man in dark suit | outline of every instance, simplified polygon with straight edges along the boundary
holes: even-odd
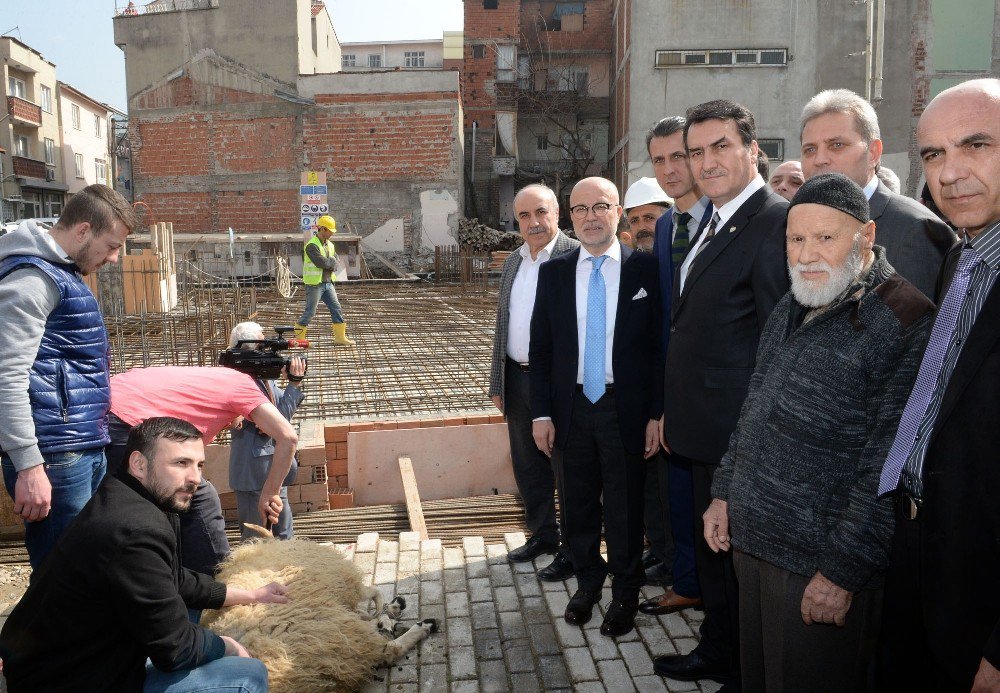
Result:
[[[612,598],[600,632],[614,638],[632,631],[643,577],[642,569],[644,462],[658,450],[657,422],[662,412],[661,393],[655,383],[662,375],[657,261],[649,254],[630,251],[614,238],[622,212],[615,184],[603,178],[586,178],[575,185],[570,198],[574,228],[582,247],[541,266],[531,327],[530,382],[533,434],[537,447],[552,458],[562,499],[563,527],[579,586],[566,608],[566,621],[581,626],[589,621],[609,571],[612,576]],[[607,563],[600,555],[602,513],[608,553]]]
[[[671,299],[674,271],[686,257],[690,242],[700,225],[707,224],[713,209],[707,197],[703,196],[690,171],[683,131],[686,121],[682,115],[659,120],[647,134],[647,149],[657,181],[662,189],[674,199],[674,207],[657,221],[653,253],[658,258],[663,322],[663,349],[665,355],[669,342]],[[661,522],[670,529],[675,549],[671,566],[654,565],[647,568],[647,583],[671,585],[663,593],[640,604],[641,612],[653,615],[667,614],[686,608],[702,606],[695,560],[695,542],[691,469],[687,461],[665,453],[667,463],[658,465],[658,483],[665,490],[666,503],[654,509],[667,516]],[[669,576],[671,580],[655,580]]]
[[[886,583],[882,633],[884,657],[879,690],[1000,691],[1000,462],[1000,427],[1000,284],[996,283],[1000,261],[1000,79],[971,80],[940,93],[927,107],[918,123],[917,140],[928,185],[939,208],[960,230],[963,242],[948,254],[942,276],[942,297],[920,369],[882,473],[879,492],[895,494],[896,526]]]
[[[784,247],[786,200],[769,191],[755,168],[758,152],[753,115],[744,106],[720,99],[688,109],[684,134],[692,175],[715,208],[710,221],[697,235],[674,277],[669,341],[665,369],[663,441],[675,456],[691,464],[694,495],[695,537],[703,537],[703,515],[711,503],[711,481],[735,427],[754,367],[758,341],[769,314],[789,286]],[[680,680],[714,679],[728,684],[738,679],[737,636],[737,588],[730,555],[713,553],[703,540],[696,540],[696,560],[705,614],[699,645],[690,654],[661,656],[654,661],[656,672]]]
[[[521,189],[515,196],[513,203],[515,215],[524,244],[506,259],[500,279],[499,299],[490,380],[490,395],[497,408],[506,415],[514,476],[524,505],[526,526],[531,534],[525,545],[511,551],[507,557],[514,562],[531,561],[546,553],[556,553],[555,559],[537,572],[540,579],[551,581],[562,580],[572,575],[572,566],[565,544],[561,546],[554,499],[555,483],[551,462],[536,446],[532,437],[528,369],[530,325],[540,265],[549,259],[578,248],[580,243],[566,236],[558,229],[559,213],[558,200],[553,190],[541,184],[531,184]]]
[[[876,223],[879,244],[885,248],[887,260],[900,275],[908,280],[930,298],[935,300],[935,287],[943,258],[958,239],[946,223],[917,201],[891,192],[876,176],[883,150],[877,116],[872,105],[855,93],[847,89],[826,90],[813,97],[804,108],[801,117],[802,168],[807,180],[820,173],[841,172],[862,187],[869,201],[872,218]]]

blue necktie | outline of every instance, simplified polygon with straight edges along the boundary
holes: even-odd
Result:
[[[970,282],[972,269],[982,260],[973,248],[967,248],[962,251],[954,278],[938,311],[920,366],[916,380],[903,412],[894,442],[882,470],[878,493],[882,495],[896,489],[903,470],[916,442],[918,431],[929,409],[942,369],[947,350],[953,335]]]
[[[586,328],[584,355],[583,393],[592,403],[596,403],[605,393],[606,387],[605,361],[606,355],[606,304],[605,283],[601,270],[601,266],[608,256],[603,256],[587,258],[594,263],[588,285]]]

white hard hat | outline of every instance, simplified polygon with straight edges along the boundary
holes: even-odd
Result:
[[[674,201],[662,189],[654,177],[643,177],[634,182],[627,190],[625,196],[623,206],[626,210],[643,205],[650,204],[659,204],[672,205]]]

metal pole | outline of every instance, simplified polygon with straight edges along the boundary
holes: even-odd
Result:
[[[884,38],[885,32],[885,20],[886,4],[885,0],[877,0],[877,17],[875,49],[873,83],[872,104],[877,105],[882,99],[883,73]]]
[[[475,169],[476,162],[476,137],[478,122],[473,119],[472,126],[473,141],[472,144],[471,171],[471,182],[475,184],[476,168]]]

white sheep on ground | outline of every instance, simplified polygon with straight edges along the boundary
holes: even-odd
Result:
[[[306,540],[277,541],[266,539],[243,544],[233,551],[231,556],[222,566],[217,579],[235,587],[255,589],[273,581],[288,586],[288,604],[245,605],[205,613],[201,623],[218,634],[233,637],[268,668],[271,691],[305,693],[312,691],[356,690],[371,679],[377,666],[390,665],[438,628],[435,619],[421,620],[398,638],[392,639],[396,622],[406,602],[399,596],[386,606],[378,589],[363,584],[360,571],[337,550]],[[374,610],[357,608],[362,603],[373,604]]]

